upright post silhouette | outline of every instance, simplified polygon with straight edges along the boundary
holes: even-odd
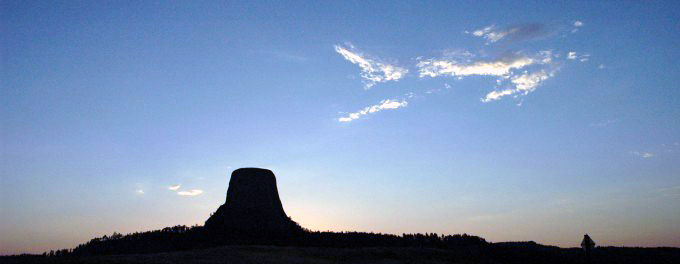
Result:
[[[585,253],[586,261],[590,263],[592,251],[594,248],[596,244],[595,241],[592,240],[588,234],[585,234],[583,239],[581,243],[581,246]]]

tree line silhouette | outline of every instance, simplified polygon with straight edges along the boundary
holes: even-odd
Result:
[[[79,245],[72,249],[64,249],[42,253],[46,256],[79,256],[129,254],[138,254],[190,250],[225,245],[265,245],[315,247],[338,247],[343,248],[354,247],[404,247],[445,248],[468,247],[483,248],[489,245],[487,241],[480,237],[465,234],[449,235],[440,235],[435,233],[398,235],[367,232],[347,232],[313,231],[303,228],[303,232],[298,232],[283,236],[270,237],[264,236],[251,236],[247,234],[235,234],[231,236],[216,238],[207,233],[203,226],[190,226],[178,225],[152,231],[131,233],[126,235],[115,232],[111,235],[94,238],[87,242]]]
[[[367,232],[345,232],[313,231],[303,228],[301,232],[294,232],[286,236],[277,235],[270,237],[259,235],[253,236],[242,233],[235,233],[228,236],[217,238],[207,232],[203,226],[188,226],[179,225],[158,230],[131,233],[126,235],[115,232],[113,234],[95,238],[72,249],[62,249],[43,253],[42,257],[28,254],[17,256],[21,263],[40,258],[53,259],[59,263],[77,262],[81,257],[111,255],[138,254],[193,250],[226,245],[266,245],[300,247],[341,248],[403,248],[444,249],[448,252],[456,252],[457,256],[478,262],[489,263],[547,263],[551,264],[568,263],[676,263],[680,255],[680,248],[639,248],[599,247],[594,251],[592,260],[587,260],[581,248],[563,248],[538,244],[532,241],[524,242],[513,242],[491,243],[480,237],[466,234],[442,235],[434,233],[397,235]]]

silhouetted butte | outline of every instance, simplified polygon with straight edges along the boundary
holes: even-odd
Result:
[[[279,197],[274,174],[271,170],[256,168],[243,168],[235,170],[232,174],[227,192],[226,202],[204,223],[207,233],[214,238],[223,239],[243,238],[248,239],[271,238],[287,238],[302,232],[301,227],[286,215]]]

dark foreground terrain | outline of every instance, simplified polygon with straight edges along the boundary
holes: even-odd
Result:
[[[193,263],[548,263],[552,264],[563,263],[587,263],[579,249],[565,249],[529,243],[497,243],[487,250],[481,250],[465,247],[454,249],[420,248],[412,247],[378,247],[356,248],[251,246],[229,246],[165,253],[94,256],[67,256],[47,257],[34,255],[26,256],[0,257],[0,263],[180,263],[184,264]],[[676,248],[597,248],[591,263],[676,263],[680,258],[680,249]]]

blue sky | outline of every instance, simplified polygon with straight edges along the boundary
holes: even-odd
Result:
[[[2,1],[1,9],[0,133],[1,173],[0,253],[36,252],[70,247],[105,234],[151,230],[179,224],[201,224],[224,201],[230,172],[239,167],[265,167],[275,171],[285,211],[303,226],[316,230],[348,230],[396,233],[426,232],[475,234],[492,241],[529,240],[563,246],[577,246],[586,231],[601,245],[680,246],[680,114],[679,99],[680,19],[678,2],[578,2],[557,4],[536,2],[476,3],[365,1],[258,3],[183,3],[75,2],[49,3]]]

